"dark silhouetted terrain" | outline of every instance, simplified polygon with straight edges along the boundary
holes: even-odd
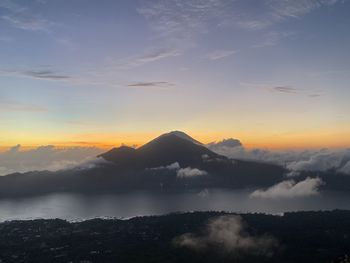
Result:
[[[0,258],[1,262],[98,262],[209,262],[308,262],[342,262],[335,260],[345,257],[350,251],[350,211],[333,211],[331,212],[307,212],[287,213],[283,216],[276,216],[260,214],[248,214],[236,215],[217,212],[201,212],[148,217],[140,217],[127,220],[108,220],[96,219],[82,222],[70,223],[60,219],[52,220],[14,221],[0,223]],[[244,229],[237,240],[235,237],[236,228],[223,224],[221,228],[212,227],[210,236],[205,239],[197,239],[208,232],[208,224],[222,218],[240,218],[241,221],[231,221],[235,224],[241,222]],[[218,239],[209,246],[193,249],[190,243],[179,245],[180,237],[187,237],[199,240],[204,243],[213,238]],[[219,234],[222,229],[226,234],[223,238]],[[268,250],[264,251],[260,248],[269,245]],[[233,240],[238,242],[226,245]],[[254,246],[254,242],[259,246]]]
[[[55,172],[42,171],[38,172],[18,173],[0,177],[0,196],[4,197],[45,194],[55,192],[107,193],[124,192],[135,190],[158,191],[166,192],[200,190],[207,188],[217,188],[236,189],[269,187],[286,179],[287,169],[281,166],[268,163],[230,159],[215,153],[188,135],[178,131],[164,134],[137,149],[124,146],[113,149],[99,156],[95,164],[87,167],[81,166],[71,169],[62,170]],[[303,172],[294,180],[301,181],[308,177],[314,178],[319,176],[323,181],[322,189],[350,191],[350,176],[346,176],[331,170],[324,172]],[[178,169],[187,169],[182,172],[189,172],[189,176],[179,176]],[[202,176],[195,176],[199,172]],[[177,169],[171,168],[173,164]]]

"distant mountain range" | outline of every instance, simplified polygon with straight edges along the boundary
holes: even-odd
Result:
[[[138,190],[161,191],[165,192],[201,190],[207,188],[228,188],[232,189],[266,187],[273,185],[285,179],[285,175],[288,171],[284,167],[267,163],[229,159],[210,150],[204,145],[183,132],[174,131],[160,136],[137,149],[125,146],[114,148],[98,156],[96,163],[87,167],[83,165],[72,169],[54,172],[42,171],[38,172],[18,173],[0,177],[0,196],[9,196],[32,195],[59,192],[105,193]],[[343,178],[336,178],[332,172],[321,174],[309,173],[301,174],[300,180],[309,176],[323,176],[327,186],[337,189],[348,190],[349,184],[344,184]]]

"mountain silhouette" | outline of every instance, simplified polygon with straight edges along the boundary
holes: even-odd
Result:
[[[203,145],[203,144],[195,139],[184,132],[176,130],[174,131],[172,131],[168,133],[166,133],[158,137],[158,138],[163,137],[165,137],[171,135],[175,135],[183,139],[185,139],[192,142],[196,144]]]
[[[180,131],[173,131],[159,136],[137,149],[126,146],[112,149],[98,156],[98,161],[95,165],[87,167],[79,166],[75,168],[52,172],[45,171],[22,173],[18,173],[0,177],[0,196],[36,195],[57,192],[104,193],[133,191],[137,190],[170,192],[179,191],[195,191],[212,188],[221,188],[236,189],[262,187],[270,186],[283,180],[286,169],[280,166],[266,163],[230,159],[213,152],[204,145],[187,134]],[[181,171],[182,176],[178,176]],[[185,176],[187,171],[189,176]],[[193,176],[198,174],[202,176]]]
[[[177,161],[182,166],[196,166],[203,162],[203,158],[219,158],[227,160],[228,159],[213,152],[194,139],[183,132],[176,131],[174,132],[167,133],[158,137],[137,149],[129,148],[131,147],[122,146],[118,148],[115,148],[107,152],[100,155],[98,155],[108,161],[113,162],[121,166],[131,165],[134,167],[149,168],[169,165]]]

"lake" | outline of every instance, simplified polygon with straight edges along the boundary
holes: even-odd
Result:
[[[190,193],[155,194],[147,192],[138,192],[123,194],[95,195],[91,195],[60,193],[27,198],[0,199],[0,221],[12,220],[16,219],[57,218],[72,220],[83,220],[97,217],[110,218],[126,218],[145,215],[159,215],[174,212],[197,211],[207,211],[211,210],[237,212],[258,212],[276,214],[288,211],[315,210],[350,209],[350,195],[331,192],[324,192],[318,195],[314,196],[299,198],[267,199],[254,198],[248,197],[251,191],[243,190],[238,191],[222,190],[217,189],[215,190],[205,190],[200,192]]]

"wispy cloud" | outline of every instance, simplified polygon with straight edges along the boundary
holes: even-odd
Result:
[[[18,4],[14,1],[8,0],[4,0],[0,1],[0,8],[3,8],[15,13],[23,12],[28,9]]]
[[[1,101],[3,102],[0,102],[1,111],[5,111],[24,112],[45,112],[49,110],[45,107],[32,104],[23,103],[6,101]]]
[[[298,91],[298,90],[292,87],[288,86],[275,86],[277,87],[272,87],[272,90],[276,92],[282,93],[286,93],[290,94],[293,93],[297,93]]]
[[[1,19],[5,21],[14,27],[20,29],[30,31],[37,31],[50,32],[51,29],[56,23],[43,18],[39,15],[35,13],[27,7],[24,6],[17,3],[16,1],[2,0],[0,3],[0,8],[7,10],[7,14],[1,16]]]
[[[253,10],[249,10],[237,20],[236,21],[240,27],[253,30],[257,30],[266,28],[276,23],[284,22],[289,19],[298,19],[319,8],[326,6],[330,6],[335,4],[345,2],[342,0],[300,0],[296,1],[282,0],[262,0],[261,3],[259,12],[257,15]]]
[[[237,21],[236,24],[240,27],[246,29],[254,30],[258,30],[266,28],[272,24],[272,23],[273,22],[266,18],[257,19],[248,17],[245,18]]]
[[[14,76],[25,77],[42,80],[46,80],[59,81],[71,79],[72,77],[68,75],[64,74],[60,74],[60,73],[50,69],[36,69],[32,70],[1,70],[0,73],[1,75]]]
[[[23,75],[38,79],[57,80],[67,79],[71,77],[67,75],[62,75],[57,73],[57,72],[50,70],[39,70],[35,71],[26,71],[22,72]]]
[[[143,64],[160,60],[166,58],[171,57],[175,57],[180,55],[180,53],[178,50],[172,49],[168,49],[170,50],[160,50],[149,53],[139,57],[135,59],[136,64]]]
[[[261,40],[253,45],[253,48],[261,48],[265,47],[274,46],[278,44],[284,39],[288,39],[296,35],[296,33],[294,32],[283,32],[271,31],[266,33],[262,36]]]
[[[231,1],[221,0],[213,0],[209,1],[203,0],[191,0],[187,1],[175,0],[157,0],[155,1],[144,1],[138,9],[138,12],[145,17],[155,32],[164,40],[184,46],[191,46],[194,38],[199,34],[207,31],[207,26],[213,25],[209,22],[213,19],[217,21],[216,24],[220,24],[228,6],[231,5]]]
[[[313,94],[309,94],[308,97],[313,98],[317,98],[323,95],[319,94],[320,93],[311,93]]]
[[[223,24],[228,25],[235,25],[242,28],[253,29],[262,29],[272,25],[275,23],[284,21],[288,19],[301,17],[320,7],[334,5],[344,0],[301,0],[297,1],[281,0],[265,0],[259,1],[258,5],[244,5],[244,0],[233,1],[221,0],[213,0],[209,1],[203,0],[191,0],[187,1],[175,0],[156,0],[154,1],[146,1],[138,8],[138,12],[146,18],[154,29],[166,36],[174,34],[185,36],[189,36],[196,31],[201,33],[208,24],[219,26]]]
[[[261,83],[257,82],[241,82],[240,85],[245,88],[249,88],[259,90],[263,90],[269,92],[279,93],[287,95],[289,94],[291,95],[295,95],[304,96],[310,98],[316,98],[325,95],[324,91],[319,89],[306,89],[308,88],[301,89],[288,85],[276,85],[272,82]]]
[[[254,2],[254,4],[247,4],[245,0],[237,0],[233,1],[223,0],[190,0],[186,1],[178,0],[155,0],[153,1],[142,1],[137,10],[146,20],[151,28],[155,33],[155,39],[160,43],[176,47],[183,52],[190,48],[196,47],[199,43],[198,39],[203,35],[225,28],[231,30],[233,35],[239,30],[245,30],[254,31],[258,30],[264,33],[260,41],[251,45],[254,48],[259,48],[277,45],[284,39],[297,34],[294,32],[280,32],[276,30],[272,32],[264,32],[269,29],[274,25],[295,19],[299,19],[317,9],[337,4],[345,0],[300,0],[296,1],[282,0],[263,0]],[[224,58],[234,54],[222,51],[215,54],[211,54],[206,58],[214,60]]]
[[[301,0],[297,1],[281,0],[271,0],[267,2],[272,12],[271,16],[273,16],[277,19],[294,18],[298,18],[314,10],[323,6],[328,6],[333,5],[340,2],[345,2],[342,0],[322,0],[318,1],[312,0]]]
[[[39,16],[19,14],[15,13],[17,14],[5,15],[7,16],[2,16],[2,19],[6,21],[12,25],[13,26],[20,29],[34,31],[42,31],[49,32],[50,28],[55,24],[45,19],[39,17]]]
[[[238,50],[217,50],[207,54],[207,56],[206,57],[211,60],[217,60],[229,57],[239,52]]]
[[[128,58],[117,60],[118,61],[112,63],[112,67],[118,69],[116,70],[121,70],[130,69],[150,63],[156,62],[165,59],[173,57],[181,56],[181,52],[177,49],[157,49],[159,50],[154,50],[138,56],[133,56]]]
[[[173,84],[168,82],[163,81],[159,81],[157,82],[138,82],[129,84],[126,86],[133,88],[151,88],[164,89],[168,89],[176,85]]]

